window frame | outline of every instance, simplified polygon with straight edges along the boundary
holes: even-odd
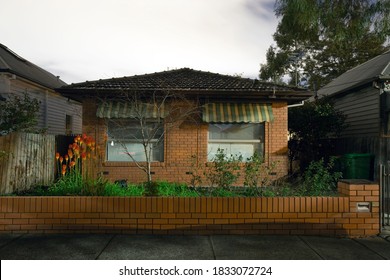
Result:
[[[238,125],[259,125],[261,126],[260,131],[260,135],[259,139],[210,139],[210,126],[213,125],[221,124],[223,123],[210,123],[208,125],[207,142],[207,161],[210,162],[213,160],[209,157],[211,153],[209,144],[217,143],[234,145],[235,144],[249,144],[258,145],[258,153],[261,157],[265,158],[265,132],[266,134],[265,126],[265,122],[261,122],[263,123],[224,123],[223,124]],[[243,161],[246,161],[247,157],[243,157]],[[256,151],[256,147],[254,150]],[[230,155],[230,153],[227,154]],[[235,153],[234,156],[236,155]]]
[[[119,142],[119,146],[123,144],[119,141],[123,141],[126,144],[138,144],[143,145],[143,140],[135,138],[116,138],[110,137],[109,132],[109,123],[115,121],[111,119],[107,119],[106,124],[106,132],[107,138],[105,150],[105,162],[110,164],[111,163],[119,163],[123,164],[130,163],[145,163],[147,160],[134,160],[131,156],[127,155],[127,160],[109,160],[109,148],[113,140],[114,141]],[[163,124],[162,127],[161,137],[151,139],[150,142],[151,144],[158,143],[161,155],[161,159],[156,159],[152,150],[151,154],[152,158],[151,163],[164,163],[166,157],[165,150],[166,152],[165,142],[166,144],[165,133],[166,131],[165,124]],[[130,125],[132,123],[138,126],[140,132],[140,127],[139,120],[130,118],[128,119],[120,119],[120,121],[128,121]],[[156,122],[156,120],[150,119],[146,121],[146,124]],[[123,152],[128,152],[123,147],[122,148]],[[145,157],[144,151],[142,151],[142,157]]]

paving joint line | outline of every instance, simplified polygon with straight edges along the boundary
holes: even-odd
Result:
[[[104,252],[109,245],[112,241],[117,235],[118,234],[113,234],[112,236],[107,243],[96,257],[95,260],[98,260],[103,252]]]
[[[212,236],[210,235],[208,236],[209,242],[211,246],[212,251],[214,260],[217,260],[214,248],[214,244],[212,240]]]
[[[358,241],[358,239],[352,238],[352,240],[360,245],[365,248],[374,253],[382,258],[382,259],[387,260],[387,258],[383,256],[379,253],[372,249],[366,245]]]
[[[28,234],[26,233],[24,233],[20,235],[15,238],[14,238],[10,241],[1,246],[0,245],[0,250],[15,242],[17,240],[21,238],[26,235]]]
[[[302,236],[297,236],[298,238],[299,239],[307,246],[318,256],[321,258],[319,259],[325,260],[325,258],[310,245],[307,241],[302,238]]]

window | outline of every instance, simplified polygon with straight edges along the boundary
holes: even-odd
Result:
[[[264,122],[259,124],[209,124],[208,151],[208,160],[210,161],[214,158],[218,148],[223,150],[228,156],[233,155],[242,155],[244,160],[252,156],[256,151],[260,156],[264,156]]]
[[[73,119],[71,115],[66,115],[65,122],[65,134],[67,135],[71,135],[72,133],[72,127]]]
[[[107,126],[108,126],[107,152],[106,157],[108,161],[125,162],[139,161],[140,162],[146,161],[143,142],[147,143],[147,150],[151,149],[151,161],[162,162],[164,159],[164,134],[163,125],[160,123],[151,121],[141,126],[139,122],[129,119],[124,120],[108,120]]]

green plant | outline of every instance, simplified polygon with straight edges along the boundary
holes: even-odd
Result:
[[[4,158],[10,153],[5,152],[7,151],[0,150],[0,159],[4,157]]]
[[[70,195],[80,195],[83,187],[83,179],[81,173],[75,172],[71,172],[63,176],[58,180],[53,185],[49,187],[47,191],[48,195],[59,195],[63,196]]]
[[[227,188],[236,182],[240,176],[239,169],[240,171],[240,165],[242,162],[242,157],[240,154],[239,156],[233,155],[227,156],[223,149],[218,148],[217,152],[215,156],[211,162],[207,163],[206,167],[207,167],[204,173],[205,178],[209,181],[211,187],[215,187],[214,186],[222,188]]]
[[[37,123],[38,114],[39,110],[39,102],[37,99],[29,97],[28,93],[24,93],[23,99],[17,96],[11,95],[9,99],[4,102],[0,102],[0,135],[5,135],[12,132],[19,131],[29,132],[33,131]]]
[[[348,126],[345,123],[346,116],[335,108],[333,103],[328,98],[323,98],[319,100],[310,102],[306,102],[303,106],[292,108],[288,112],[288,126],[290,135],[289,148],[289,155],[290,165],[292,165],[292,161],[299,159],[301,173],[303,173],[312,161],[317,161],[324,157],[328,158],[332,151],[324,149],[322,144],[324,139],[328,139],[340,136],[341,132]]]
[[[259,187],[270,186],[272,182],[271,175],[276,166],[276,162],[272,162],[270,165],[266,165],[263,160],[256,151],[250,158],[248,158],[244,165],[244,171],[245,175],[244,186],[257,189]]]
[[[105,194],[106,185],[108,184],[108,180],[107,180],[100,176],[96,179],[90,179],[88,178],[84,179],[82,188],[81,193],[81,195],[92,196],[101,196]]]
[[[144,195],[145,189],[143,185],[134,185],[120,186],[119,184],[107,182],[105,186],[104,194],[102,195],[107,196],[123,196],[121,197],[128,196],[142,196]]]
[[[187,197],[197,197],[200,195],[199,194],[195,189],[184,184],[175,183],[163,182],[158,182],[157,185],[158,195],[161,196],[166,196]]]
[[[342,172],[333,172],[334,162],[334,158],[331,158],[329,162],[325,164],[323,159],[316,161],[311,162],[309,166],[303,175],[302,182],[299,192],[303,195],[310,195],[314,196],[329,195],[333,193],[337,190],[337,182],[342,176]]]
[[[144,195],[147,196],[157,196],[158,194],[158,182],[152,181],[148,181],[143,184],[143,186],[145,190]]]

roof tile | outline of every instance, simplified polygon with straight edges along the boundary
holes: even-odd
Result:
[[[148,74],[125,77],[83,82],[62,87],[61,90],[113,90],[117,89],[124,90],[208,90],[235,91],[241,90],[253,91],[268,91],[272,90],[281,91],[308,91],[305,89],[263,82],[255,79],[244,78],[208,72],[195,70],[187,68],[181,68],[181,69],[159,72]]]

